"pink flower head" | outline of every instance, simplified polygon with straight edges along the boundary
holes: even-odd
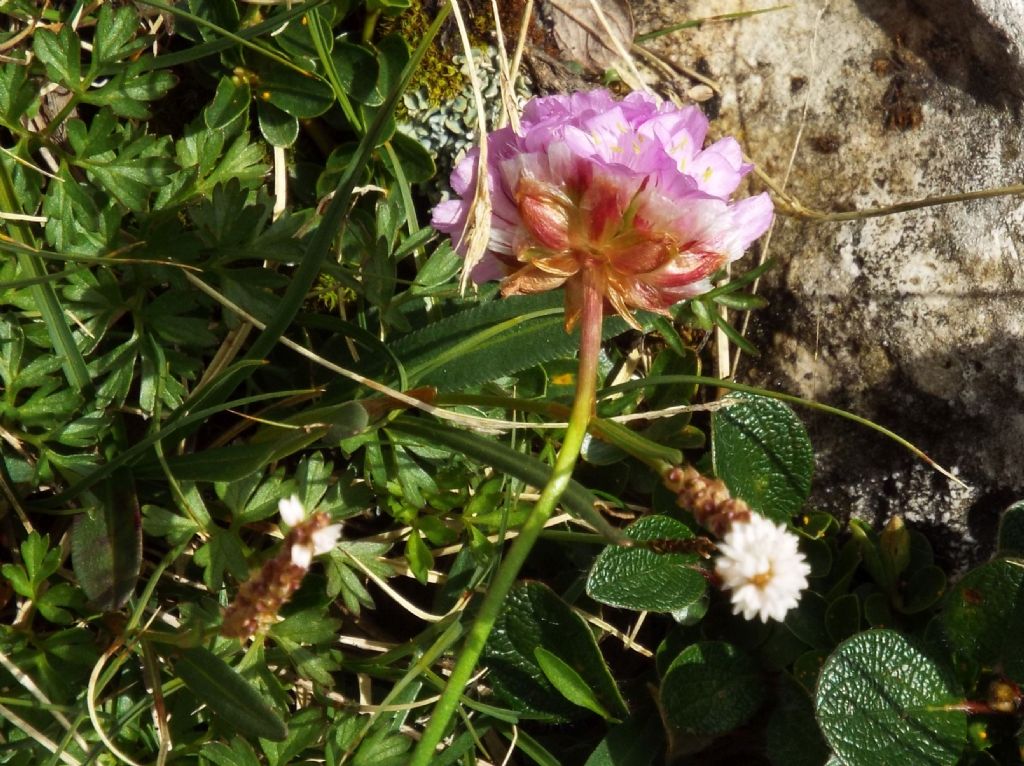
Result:
[[[740,257],[753,240],[765,232],[772,221],[772,203],[766,193],[732,203],[729,198],[752,167],[744,162],[737,141],[728,137],[703,148],[708,121],[695,105],[681,108],[647,94],[635,92],[618,101],[606,89],[532,99],[523,110],[520,134],[506,127],[488,135],[488,161],[485,169],[492,205],[490,236],[484,256],[470,274],[475,283],[502,278],[503,295],[539,292],[567,284],[566,324],[571,328],[578,316],[578,280],[573,279],[583,268],[596,270],[606,299],[619,314],[635,325],[631,311],[637,308],[665,314],[670,306],[711,289],[709,278],[719,268]],[[463,236],[473,195],[479,152],[475,147],[456,167],[450,181],[458,197],[441,203],[433,211],[432,226],[452,237],[460,253],[465,255]]]

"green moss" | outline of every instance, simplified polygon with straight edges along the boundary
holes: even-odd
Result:
[[[454,59],[455,55],[461,52],[461,46],[455,46],[451,49],[441,44],[436,37],[410,83],[409,91],[422,90],[431,106],[439,106],[457,97],[465,88],[467,79]],[[414,5],[409,11],[381,26],[382,34],[398,33],[413,44],[424,35],[432,20],[421,3]],[[476,47],[486,47],[490,30],[489,17],[475,13],[469,25],[470,41]],[[399,118],[405,117],[404,107],[399,106]],[[458,42],[458,34],[453,37]]]

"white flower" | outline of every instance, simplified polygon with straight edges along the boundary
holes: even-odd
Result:
[[[342,527],[340,524],[333,524],[318,530],[312,534],[313,552],[314,556],[329,552],[335,547],[341,535]]]
[[[293,495],[290,497],[279,501],[279,511],[282,519],[288,526],[293,527],[298,525],[305,517],[305,510],[297,495]]]
[[[735,522],[718,547],[720,554],[715,563],[715,569],[725,587],[730,590],[735,614],[742,614],[746,620],[758,615],[763,623],[770,619],[782,621],[789,610],[798,604],[801,592],[808,587],[807,576],[811,570],[798,546],[798,538],[784,527],[758,515],[752,514],[748,522]]]
[[[296,543],[291,546],[291,562],[304,569],[308,569],[314,557],[330,551],[334,548],[340,537],[342,528],[340,524],[333,524],[312,532],[307,543]]]

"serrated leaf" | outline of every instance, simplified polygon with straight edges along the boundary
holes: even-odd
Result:
[[[816,696],[817,717],[825,738],[842,761],[850,766],[885,766],[889,764],[928,764],[932,766],[953,766],[959,759],[966,741],[966,713],[954,708],[960,700],[936,665],[901,635],[891,630],[870,630],[852,637],[838,647],[822,668]]]
[[[764,698],[764,684],[758,668],[751,658],[732,645],[724,642],[710,641],[691,645],[682,651],[670,665],[661,684],[660,699],[666,720],[683,733],[693,736],[712,736],[728,732],[747,721],[759,708]]]
[[[95,607],[107,611],[119,609],[132,594],[140,571],[142,556],[142,535],[140,514],[130,474],[122,469],[102,485],[98,494],[100,506],[92,512],[78,515],[72,528],[72,563],[81,588]]]
[[[1017,559],[996,559],[969,572],[955,585],[946,602],[942,620],[946,633],[959,654],[986,668],[997,667],[1017,684],[1024,683],[1024,561]]]
[[[724,481],[734,495],[744,500],[756,511],[773,520],[786,523],[801,509],[809,496],[814,465],[814,455],[805,427],[788,406],[773,399],[742,393],[733,393],[723,400],[742,402],[716,411],[712,418],[712,450],[715,474]]]
[[[204,744],[200,754],[217,766],[260,766],[260,762],[252,746],[240,737],[235,737],[232,741],[230,747],[226,744],[218,742]]]
[[[28,67],[5,62],[0,68],[0,120],[11,126],[24,117],[29,119],[33,118],[38,110],[40,101],[36,89],[29,84],[28,77]]]
[[[430,446],[443,445],[521,480],[532,486],[541,487],[546,485],[552,470],[536,458],[516,451],[501,443],[467,431],[462,431],[448,426],[419,419],[399,418],[392,422],[388,428],[416,439]],[[610,525],[602,515],[594,510],[595,497],[580,484],[571,479],[561,501],[566,508],[586,521],[609,540],[623,539],[622,533]]]
[[[139,22],[135,14],[127,6],[116,9],[104,4],[98,15],[95,32],[92,42],[92,66],[93,71],[104,65],[116,62],[147,46],[145,40],[133,40]]]
[[[608,605],[641,611],[672,612],[684,609],[700,599],[706,588],[706,581],[699,570],[698,555],[673,553],[660,554],[642,546],[631,547],[609,546],[604,549],[595,561],[587,578],[586,588],[589,597]],[[666,516],[655,515],[640,519],[625,530],[627,537],[639,541],[658,539],[687,540],[695,536],[683,523]]]
[[[66,86],[73,91],[78,91],[81,86],[80,42],[70,24],[64,24],[58,34],[43,28],[36,30],[33,36],[33,48],[36,55],[45,65],[49,78]]]
[[[284,740],[288,734],[288,728],[280,717],[253,686],[215,654],[202,647],[194,647],[183,650],[183,655],[174,665],[175,673],[192,693],[208,706],[212,713],[243,735],[268,739],[274,741]]]
[[[548,679],[538,663],[536,649],[542,647],[576,672],[604,707],[614,715],[623,717],[629,712],[585,622],[547,586],[534,581],[517,585],[508,596],[485,648],[483,662],[491,669],[490,680],[498,697],[517,710],[561,718],[573,716],[579,709],[565,701]]]

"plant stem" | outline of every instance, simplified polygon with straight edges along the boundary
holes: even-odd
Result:
[[[460,698],[474,673],[477,663],[506,598],[539,535],[569,483],[594,409],[598,357],[600,353],[603,301],[597,270],[584,267],[579,274],[582,282],[581,336],[576,394],[562,445],[558,453],[551,478],[543,490],[534,508],[502,562],[481,604],[449,679],[424,732],[412,755],[409,766],[430,766],[436,749],[457,709]]]

